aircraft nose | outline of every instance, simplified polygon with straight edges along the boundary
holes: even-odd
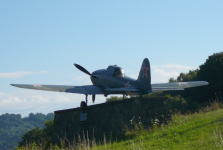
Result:
[[[97,83],[98,82],[98,78],[97,75],[96,75],[92,73],[91,77],[90,75],[92,82],[93,82]]]
[[[98,78],[96,74],[92,74],[91,77],[94,78]]]

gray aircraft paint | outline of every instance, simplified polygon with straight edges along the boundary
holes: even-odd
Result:
[[[138,79],[136,80],[129,77],[125,76],[124,71],[120,67],[116,66],[110,66],[106,69],[103,69],[95,71],[91,74],[85,69],[78,65],[78,69],[84,72],[89,75],[93,85],[79,86],[54,85],[40,85],[34,84],[36,85],[26,84],[10,84],[13,86],[30,89],[41,90],[60,92],[75,93],[89,95],[102,94],[106,96],[110,94],[136,95],[141,95],[156,92],[172,90],[183,90],[187,88],[199,86],[208,85],[208,82],[204,81],[181,82],[167,83],[155,84],[151,84],[151,80],[150,65],[149,61],[146,57],[142,63],[141,70],[140,68]],[[73,64],[76,65],[78,64]]]

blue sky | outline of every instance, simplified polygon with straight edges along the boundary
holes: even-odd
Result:
[[[21,114],[26,117],[30,112],[35,112],[47,113],[62,109],[74,108],[79,106],[80,101],[84,99],[84,95],[74,94],[69,94],[21,89],[10,86],[11,83],[23,84],[45,84],[80,85],[92,84],[89,77],[75,68],[73,62],[83,66],[90,72],[116,64],[124,69],[127,76],[137,78],[142,61],[146,57],[150,60],[152,76],[152,83],[158,83],[167,82],[170,77],[177,77],[180,72],[187,72],[191,69],[195,69],[205,62],[208,57],[214,53],[222,51],[223,31],[222,29],[223,25],[223,1],[207,1],[203,0],[191,1],[104,1],[47,1],[0,1],[0,110],[0,114],[9,113]],[[96,102],[101,103],[105,101],[104,96],[96,96]]]

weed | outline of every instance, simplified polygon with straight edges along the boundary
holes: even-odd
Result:
[[[126,127],[123,131],[123,136],[121,141],[111,141],[111,139],[106,139],[106,137],[101,141],[96,141],[96,138],[89,139],[88,134],[85,135],[81,138],[79,135],[77,139],[71,142],[66,139],[67,138],[60,139],[59,143],[54,144],[46,142],[50,139],[42,139],[37,142],[29,141],[25,146],[15,148],[18,150],[38,150],[42,149],[55,150],[83,150],[85,149],[90,150],[113,149],[132,149],[136,150],[145,149],[217,149],[223,149],[223,139],[222,134],[223,130],[223,116],[222,103],[217,101],[207,103],[205,107],[201,108],[194,113],[190,112],[183,114],[179,111],[172,114],[172,122],[165,126],[159,126],[159,120],[155,118],[152,121],[151,128],[144,128],[140,122],[140,118],[136,118],[134,117],[130,120],[131,126]]]
[[[223,144],[223,139],[221,134],[221,130],[220,132],[218,128],[217,130],[217,126],[215,130],[214,129],[215,143],[216,147],[220,149],[221,150],[222,150]]]

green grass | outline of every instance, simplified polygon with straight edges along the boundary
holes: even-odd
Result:
[[[184,116],[178,114],[173,116],[173,122],[167,126],[163,127],[156,127],[151,131],[146,132],[146,130],[140,131],[135,131],[127,132],[126,135],[127,137],[133,134],[137,135],[134,138],[119,142],[111,144],[103,145],[91,149],[158,149],[200,149],[221,149],[221,145],[223,148],[223,143],[222,142],[220,133],[223,133],[223,109],[217,110],[205,113],[201,112],[202,113],[196,113],[192,115],[188,115]]]
[[[96,144],[94,140],[92,141],[88,139],[84,140],[79,140],[77,143],[69,145],[63,148],[60,148],[56,146],[52,146],[48,149],[91,149],[95,150],[102,149],[118,149],[122,150],[129,149],[154,149],[152,150],[167,149],[199,149],[223,149],[223,142],[222,138],[221,133],[223,133],[223,109],[219,109],[218,104],[216,104],[211,107],[200,110],[199,113],[190,114],[184,115],[178,114],[172,115],[172,122],[165,126],[157,127],[159,126],[154,126],[153,129],[147,130],[149,129],[133,130],[127,130],[123,136],[123,141],[107,142],[110,140],[105,140],[100,143]],[[32,149],[43,149],[44,145],[42,142],[42,146],[36,145]],[[29,146],[23,149],[31,149]]]

